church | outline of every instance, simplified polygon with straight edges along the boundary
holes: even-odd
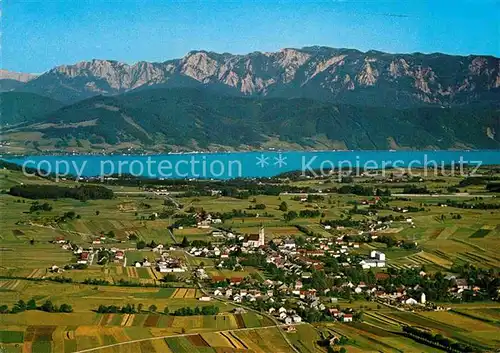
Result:
[[[251,247],[256,248],[265,245],[265,234],[264,227],[261,227],[258,234],[251,234],[246,237],[244,242],[243,243],[243,247]]]

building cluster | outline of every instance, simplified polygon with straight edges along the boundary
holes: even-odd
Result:
[[[182,273],[187,271],[187,267],[183,260],[179,258],[169,256],[167,253],[162,253],[156,261],[157,270],[162,273]]]
[[[129,251],[138,251],[134,248],[126,249],[120,249],[115,247],[107,248],[101,247],[97,248],[93,246],[86,248],[78,246],[68,241],[61,237],[57,237],[52,243],[61,245],[62,248],[73,252],[76,257],[76,264],[88,266],[93,265],[102,265],[111,262],[124,266],[132,266],[137,268],[144,267],[154,267],[158,271],[162,273],[181,273],[187,271],[187,267],[183,260],[169,255],[168,250],[175,250],[175,248],[166,249],[163,244],[159,244],[150,250],[154,255],[155,259],[150,261],[146,255],[141,261],[128,261],[126,254]],[[148,252],[144,251],[145,256]]]

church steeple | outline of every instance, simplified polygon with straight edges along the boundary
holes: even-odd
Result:
[[[259,232],[259,246],[261,246],[265,245],[265,234],[264,227],[261,225]]]

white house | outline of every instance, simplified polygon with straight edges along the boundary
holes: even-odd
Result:
[[[295,240],[290,239],[286,239],[283,243],[283,247],[286,249],[290,249],[290,250],[295,248],[296,246],[295,242],[293,241]]]
[[[385,261],[386,259],[385,254],[379,251],[373,250],[372,250],[370,254],[370,258],[375,259],[381,261]]]
[[[342,317],[342,321],[345,322],[352,322],[353,320],[353,315],[351,314],[344,314]]]
[[[152,251],[157,252],[162,252],[164,248],[164,246],[165,245],[159,244],[154,248],[153,247]]]
[[[417,300],[416,300],[412,298],[408,298],[410,299],[406,299],[404,302],[405,304],[410,305],[414,305],[418,304]]]
[[[211,301],[211,297],[207,296],[203,296],[199,298],[199,301]]]

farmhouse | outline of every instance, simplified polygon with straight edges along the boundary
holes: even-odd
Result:
[[[385,267],[386,263],[386,259],[385,254],[379,251],[372,250],[370,254],[370,258],[362,260],[361,260],[359,264],[361,265],[363,269],[365,269],[377,267]]]
[[[157,252],[162,252],[164,248],[164,245],[160,244],[157,245],[157,246],[152,249],[152,251]]]
[[[352,322],[353,320],[353,315],[351,314],[343,314],[342,319],[343,322]]]
[[[80,255],[79,260],[76,262],[79,264],[87,264],[89,260],[90,256],[90,253],[88,252],[82,252]]]
[[[222,232],[220,231],[212,231],[211,235],[214,237],[222,237],[224,236]]]
[[[288,250],[295,249],[296,245],[293,239],[286,239],[283,243],[283,248]]]
[[[243,278],[241,277],[231,277],[230,282],[231,285],[239,285],[243,280]]]
[[[418,301],[413,298],[408,298],[403,300],[404,304],[409,305],[414,305],[418,304]]]

